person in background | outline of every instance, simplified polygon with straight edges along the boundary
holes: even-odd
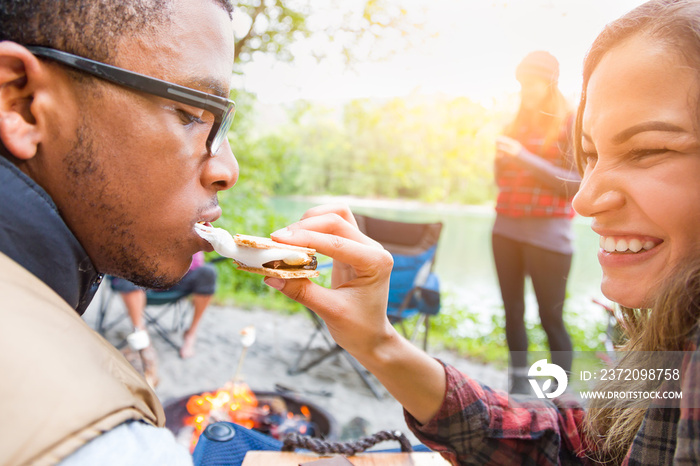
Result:
[[[120,293],[135,331],[127,336],[128,348],[139,356],[144,376],[152,387],[156,387],[159,381],[157,355],[151,344],[150,338],[146,328],[143,315],[147,302],[147,291],[127,280],[114,277],[112,281],[112,288]],[[204,253],[200,251],[192,256],[192,263],[188,271],[180,282],[166,291],[183,291],[192,296],[193,314],[189,328],[183,333],[183,342],[180,348],[180,356],[184,359],[192,357],[195,353],[194,348],[197,336],[197,331],[200,321],[216,290],[217,273],[215,266],[205,263]]]
[[[540,320],[548,340],[553,362],[569,373],[572,363],[572,343],[564,323],[563,312],[567,284],[573,253],[571,220],[574,214],[570,201],[578,188],[580,177],[576,171],[572,152],[571,135],[573,116],[565,99],[558,88],[559,64],[555,57],[544,51],[535,51],[528,54],[516,68],[516,77],[521,86],[519,111],[513,121],[496,141],[495,176],[499,191],[496,206],[497,215],[492,230],[492,250],[505,311],[506,337],[510,353],[511,373],[511,393],[530,393],[531,388],[527,380],[528,364],[528,338],[525,322],[525,287],[527,276],[531,279],[538,305]]]
[[[335,206],[310,209],[301,221],[271,235],[277,241],[313,248],[334,260],[330,290],[307,280],[264,279],[267,284],[315,311],[323,318],[336,341],[377,377],[404,408],[407,424],[420,440],[454,464],[505,465],[700,465],[700,216],[700,0],[651,0],[605,27],[592,46],[584,63],[582,94],[574,130],[577,160],[584,175],[572,204],[578,213],[591,219],[592,230],[601,237],[597,255],[602,269],[602,294],[620,306],[629,342],[614,370],[640,374],[627,380],[599,380],[597,391],[607,397],[591,402],[587,409],[569,393],[553,398],[515,395],[489,387],[426,354],[404,338],[387,322],[386,307],[392,263],[391,254],[358,230],[350,209]],[[681,362],[661,359],[680,351]]]

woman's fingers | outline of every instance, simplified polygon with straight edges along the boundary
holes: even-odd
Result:
[[[315,249],[319,253],[330,257],[335,260],[349,265],[357,271],[360,276],[389,273],[393,264],[392,256],[372,239],[368,244],[335,234],[323,233],[317,231],[297,229],[288,229],[281,236],[273,235],[273,239],[282,241],[286,243]],[[361,232],[356,233],[367,239]],[[352,232],[344,232],[354,236]]]
[[[304,236],[296,235],[296,232],[306,230],[340,237],[378,248],[383,248],[380,244],[374,240],[368,237],[358,230],[356,226],[350,223],[336,213],[328,213],[317,216],[309,217],[290,225],[284,229],[280,230],[271,234],[271,236],[274,240],[287,243],[316,249],[323,254],[327,254],[311,244],[300,244],[298,241]]]
[[[302,220],[312,217],[328,214],[336,214],[355,227],[357,227],[357,222],[348,205],[344,204],[327,204],[310,208],[302,215]]]
[[[394,259],[382,246],[359,231],[353,215],[346,206],[321,206],[308,210],[302,220],[270,235],[274,240],[293,245],[313,248],[320,254],[330,257],[334,260],[331,290],[305,279],[285,280],[266,277],[265,283],[317,313],[323,318],[336,341],[347,349],[367,347],[367,341],[375,339],[374,334],[385,331],[389,281]]]

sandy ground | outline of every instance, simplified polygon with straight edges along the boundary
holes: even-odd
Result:
[[[287,315],[262,309],[245,310],[234,307],[211,306],[202,318],[194,357],[186,360],[181,359],[177,351],[157,335],[152,335],[152,342],[159,356],[159,371],[160,381],[156,391],[164,405],[183,396],[213,390],[223,385],[235,375],[243,349],[240,332],[244,327],[254,326],[256,330],[256,342],[247,350],[241,366],[241,375],[252,389],[260,391],[274,391],[278,385],[290,388],[301,396],[331,413],[337,422],[341,432],[345,429],[345,439],[357,438],[357,430],[350,429],[361,417],[368,433],[390,429],[403,431],[413,442],[417,441],[406,427],[400,405],[381,387],[382,398],[377,399],[343,357],[334,356],[307,372],[291,376],[287,372],[315,329],[311,319],[305,314]],[[474,363],[447,352],[430,353],[477,379],[495,388],[505,388],[507,383],[506,371]],[[105,335],[112,342],[117,345],[130,330],[126,319]],[[85,320],[93,326],[101,299],[99,295],[85,314]],[[110,302],[110,318],[125,313],[120,299],[116,296]],[[320,348],[326,345],[321,338],[316,338],[313,348]],[[172,338],[177,342],[181,341],[181,336],[176,332]],[[390,448],[398,445],[385,445]]]

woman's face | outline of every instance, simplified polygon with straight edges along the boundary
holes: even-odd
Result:
[[[528,110],[533,111],[539,110],[550,91],[550,82],[538,76],[527,76],[527,75],[520,78],[521,91],[520,91],[521,107]]]
[[[583,115],[582,147],[588,153],[587,164],[580,189],[572,204],[579,214],[592,218],[592,229],[602,238],[598,256],[603,272],[602,291],[610,299],[625,306],[635,308],[648,307],[660,280],[671,273],[679,262],[697,252],[700,234],[700,147],[698,139],[698,72],[688,65],[679,54],[667,46],[643,36],[629,39],[608,52],[594,71],[587,88],[587,100]]]

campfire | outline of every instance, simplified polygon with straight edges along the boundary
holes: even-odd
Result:
[[[240,370],[247,348],[252,345],[255,339],[255,331],[251,326],[241,331],[243,348],[235,376],[221,388],[213,391],[187,395],[165,405],[166,425],[176,436],[180,443],[189,445],[190,451],[194,450],[200,436],[209,424],[222,421],[232,422],[280,439],[292,433],[332,440],[336,437],[337,426],[332,416],[316,405],[293,394],[287,393],[253,391],[240,377]]]
[[[214,392],[207,392],[190,396],[185,405],[188,416],[183,419],[183,425],[193,427],[190,448],[192,452],[201,434],[210,423],[228,421],[253,429],[279,439],[290,433],[315,436],[319,433],[318,426],[312,421],[311,410],[307,405],[302,405],[298,408],[298,412],[293,412],[282,397],[277,395],[266,396],[259,399],[253,391],[243,382],[231,382]]]

